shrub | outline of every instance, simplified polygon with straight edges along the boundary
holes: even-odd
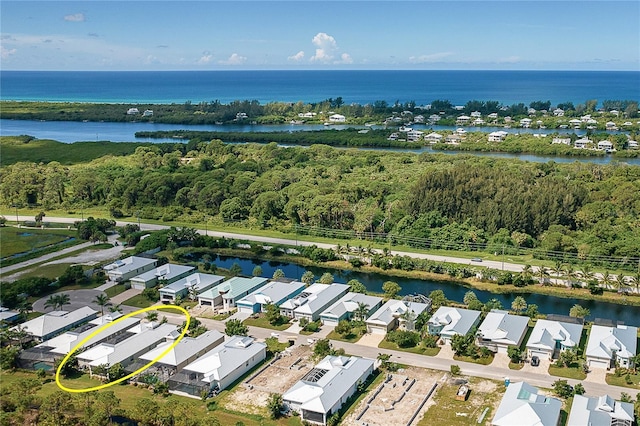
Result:
[[[450,367],[450,372],[454,375],[459,375],[461,372],[461,368],[457,365],[453,365],[453,363]]]

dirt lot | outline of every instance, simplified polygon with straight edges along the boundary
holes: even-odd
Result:
[[[365,397],[351,415],[343,421],[344,425],[360,426],[364,424],[372,426],[406,425],[424,397],[428,394],[433,385],[443,377],[444,373],[425,369],[410,367],[401,372],[393,373],[391,380],[385,383],[381,390],[370,403],[364,415],[358,420],[355,419],[364,409],[375,391]],[[392,406],[392,402],[399,399],[407,388],[409,389],[402,399]],[[426,410],[432,398],[426,404],[421,410],[421,414]],[[414,378],[416,382],[408,388]]]
[[[284,352],[282,357],[256,377],[249,382],[251,389],[245,384],[240,385],[221,402],[226,409],[256,414],[267,415],[266,407],[269,394],[274,393],[283,394],[296,382],[302,378],[305,374],[313,368],[314,363],[311,359],[312,352],[310,346],[295,346]],[[293,368],[289,367],[300,358]]]

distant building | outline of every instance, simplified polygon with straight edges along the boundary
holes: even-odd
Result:
[[[151,270],[130,279],[132,289],[142,290],[153,287],[159,284],[168,285],[194,272],[195,266],[171,264],[165,264],[158,267],[154,270]]]
[[[338,114],[334,114],[328,117],[330,122],[339,123],[344,122],[346,121],[346,117],[344,115]]]
[[[138,108],[129,108],[127,111],[127,115],[135,115],[139,114],[139,112]]]
[[[117,282],[123,282],[128,280],[133,277],[150,270],[154,268],[157,263],[157,259],[151,259],[135,256],[131,256],[122,260],[118,260],[103,267],[110,280]]]
[[[92,320],[96,318],[98,312],[86,306],[71,312],[63,311],[53,311],[28,321],[20,325],[21,329],[32,335],[35,341],[40,342],[51,339],[55,336]],[[16,326],[11,330],[17,330]]]
[[[508,135],[508,133],[504,131],[497,131],[489,133],[488,137],[488,141],[491,142],[502,142]]]
[[[150,117],[154,115],[153,110],[150,110],[148,109],[143,112],[143,117]]]
[[[424,137],[425,141],[426,141],[432,144],[442,141],[443,137],[444,136],[440,134],[435,132],[431,132],[433,133],[430,133]]]
[[[0,307],[0,321],[4,321],[3,322],[8,324],[13,323],[19,320],[20,318],[20,313],[16,311],[10,310],[8,308]]]

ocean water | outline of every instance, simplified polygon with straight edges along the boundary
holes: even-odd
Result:
[[[425,105],[437,99],[446,99],[459,106],[470,100],[498,101],[506,105],[522,102],[526,104],[536,100],[551,101],[553,105],[563,102],[584,103],[587,99],[606,100],[640,100],[640,72],[542,71],[176,71],[148,72],[96,72],[0,71],[0,97],[4,100],[128,103],[175,103],[213,101],[227,103],[237,100],[256,100],[262,103],[277,101],[314,103],[330,98],[342,97],[344,102],[364,104],[380,101],[404,103],[414,101],[418,105]]]

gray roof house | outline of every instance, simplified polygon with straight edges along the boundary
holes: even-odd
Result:
[[[118,282],[124,282],[135,276],[153,269],[157,263],[157,259],[151,259],[135,256],[131,256],[121,260],[117,260],[103,268],[107,274],[110,280]]]
[[[0,307],[0,321],[4,321],[6,323],[12,323],[17,321],[20,317],[20,313],[16,311],[10,310],[8,308]]]
[[[593,325],[589,337],[585,351],[586,361],[589,367],[602,368],[610,368],[618,365],[624,368],[633,368],[633,362],[631,358],[635,357],[637,350],[637,336],[638,328],[633,326],[619,325],[616,327],[612,327]]]
[[[252,292],[263,286],[268,282],[268,278],[256,277],[248,278],[238,277],[234,277],[198,295],[198,301],[201,306],[208,306],[215,307],[220,306],[225,310],[229,310],[235,306],[238,301]]]
[[[273,281],[267,285],[242,298],[236,302],[239,312],[250,313],[254,313],[263,312],[267,304],[271,303],[278,306],[293,297],[299,294],[305,289],[306,285],[302,282],[294,281],[289,283],[285,282]]]
[[[416,317],[422,313],[430,309],[430,304],[392,299],[388,301],[377,310],[366,320],[367,332],[375,334],[383,334],[400,327],[410,330],[414,329],[412,323],[408,323],[402,317],[408,312],[413,312],[412,316]]]
[[[555,426],[559,425],[561,407],[562,405],[561,401],[555,398],[548,397],[539,393],[538,389],[524,382],[517,382],[509,384],[498,408],[491,424],[493,426]]]
[[[206,332],[195,338],[185,336],[182,340],[156,363],[150,368],[162,366],[170,368],[176,371],[181,369],[215,347],[223,343],[224,339],[224,334],[216,330],[212,330]],[[139,357],[140,361],[135,364],[144,363],[137,368],[139,368],[153,360],[165,351],[171,345],[175,342],[175,337],[179,336],[180,332],[177,329],[165,342],[161,343],[155,348]]]
[[[350,319],[354,314],[360,303],[367,305],[368,310],[364,319],[368,317],[382,305],[382,298],[359,293],[349,292],[319,315],[324,325],[335,326],[343,319]]]
[[[170,264],[166,264],[134,277],[130,279],[131,287],[135,289],[142,290],[153,287],[159,284],[161,280],[164,282],[165,286],[187,276],[194,272],[195,267],[182,265]]]
[[[452,337],[457,334],[461,335],[465,335],[473,329],[480,321],[480,311],[470,310],[451,307],[441,306],[432,316],[427,323],[428,329],[428,333],[432,335],[439,335],[445,343],[450,343]]]
[[[528,329],[529,318],[521,316],[511,315],[507,311],[499,310],[491,310],[478,328],[478,345],[486,347],[494,352],[506,354],[508,346],[520,346]]]
[[[170,389],[180,391],[199,396],[201,390],[223,390],[245,374],[266,358],[266,343],[256,342],[253,338],[245,336],[234,336],[227,341],[217,346],[193,362],[184,367],[181,373],[171,378],[169,382]]]
[[[281,314],[291,318],[306,318],[310,321],[315,321],[319,319],[321,313],[337,300],[348,292],[350,286],[345,284],[340,284],[334,283],[329,285],[317,283],[306,288],[304,291],[293,298],[286,301],[280,305]]]
[[[572,404],[567,426],[595,426],[599,425],[612,426],[632,426],[634,421],[634,407],[632,403],[615,401],[611,396],[607,395],[596,397],[588,397],[581,395],[575,395]]]
[[[374,360],[365,358],[328,355],[300,380],[282,395],[285,406],[294,411],[300,413],[301,420],[316,424],[325,425],[329,417],[338,411],[348,398],[356,392],[359,384],[365,382],[368,376],[373,372]]]
[[[224,280],[224,276],[213,275],[196,272],[176,281],[171,284],[159,289],[160,296],[160,300],[164,302],[166,301],[173,302],[179,296],[184,298],[189,295],[189,291],[193,286],[197,295],[219,284]]]
[[[86,306],[71,312],[63,311],[56,311],[50,312],[21,324],[19,327],[31,334],[36,341],[41,342],[52,338],[57,335],[74,328],[81,324],[91,321],[97,317],[98,312]],[[16,326],[11,329],[16,330]]]
[[[560,352],[570,349],[576,348],[580,341],[583,327],[581,324],[577,324],[550,320],[538,319],[530,336],[526,345],[528,357],[537,356],[540,358],[551,360],[557,358]]]

